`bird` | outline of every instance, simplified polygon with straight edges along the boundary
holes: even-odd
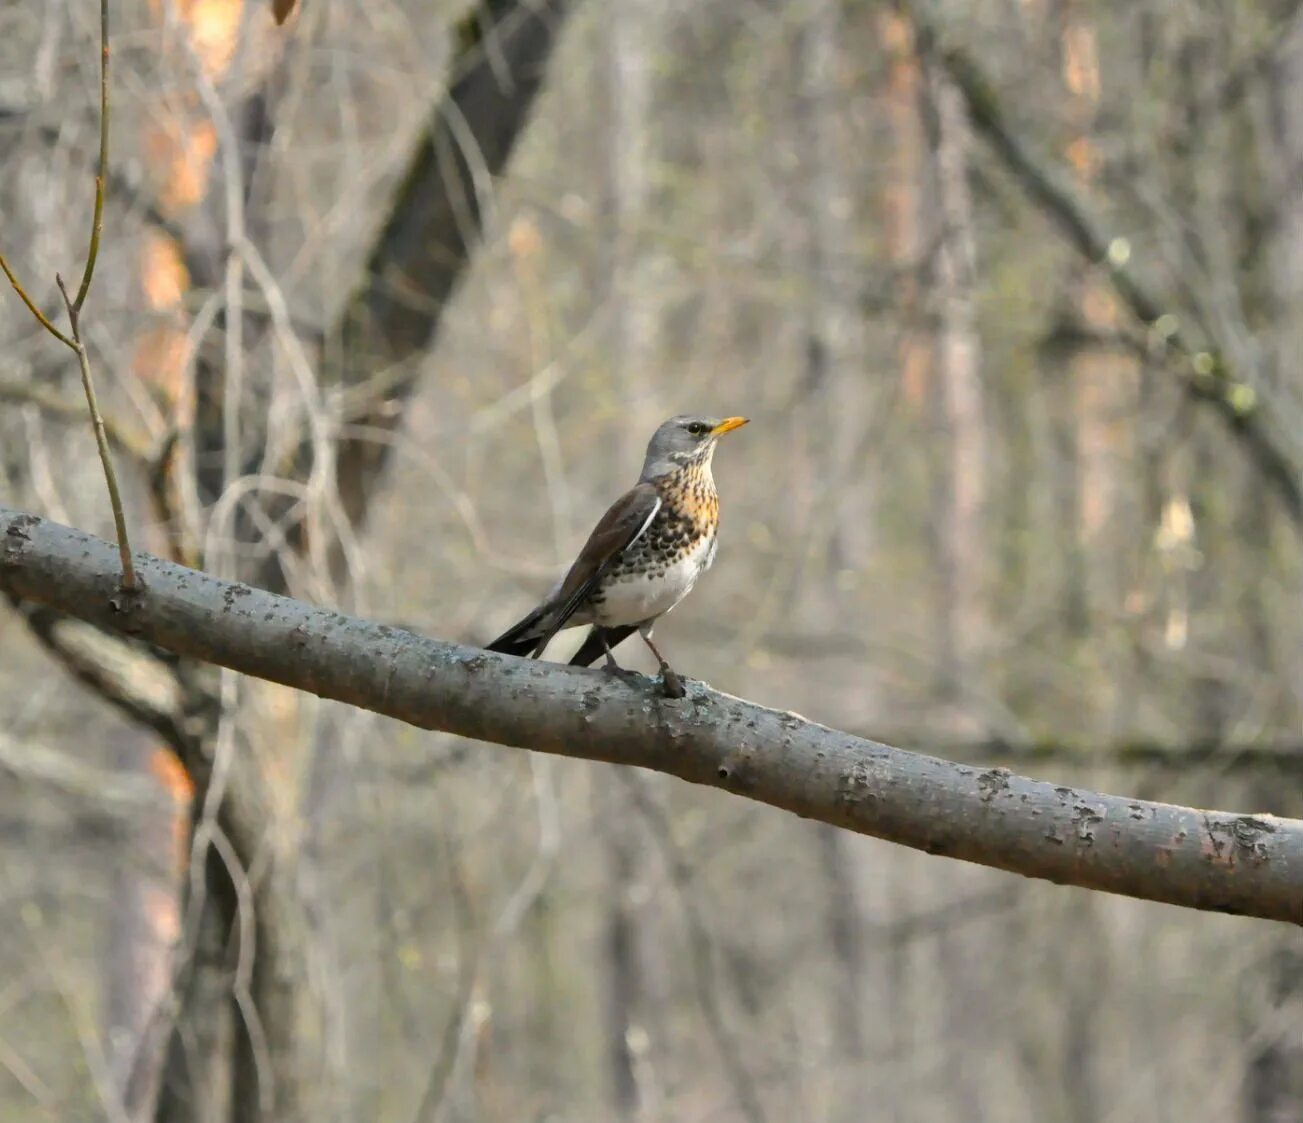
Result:
[[[748,418],[680,415],[661,423],[649,441],[638,482],[613,503],[595,527],[573,564],[538,606],[487,646],[488,651],[537,658],[560,630],[589,624],[593,628],[569,663],[586,667],[603,654],[607,671],[626,673],[614,659],[613,648],[637,631],[658,662],[664,694],[681,699],[687,691],[651,638],[655,622],[681,602],[715,558],[719,520],[719,500],[712,472],[712,459],[720,437],[748,423]]]

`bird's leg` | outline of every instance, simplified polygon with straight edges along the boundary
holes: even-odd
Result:
[[[639,633],[657,660],[659,665],[665,696],[672,698],[682,698],[686,696],[686,690],[680,678],[663,657],[651,639],[651,628],[644,630],[640,628]]]
[[[598,628],[598,637],[604,650],[605,656],[604,670],[608,673],[614,674],[624,677],[637,674],[637,672],[623,668],[616,661],[609,643],[605,629]]]

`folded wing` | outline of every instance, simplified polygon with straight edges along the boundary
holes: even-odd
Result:
[[[557,632],[563,628],[625,551],[645,534],[660,508],[662,501],[654,486],[648,483],[640,483],[617,500],[600,520],[557,590],[541,605],[488,646],[488,650],[520,655],[538,656]]]

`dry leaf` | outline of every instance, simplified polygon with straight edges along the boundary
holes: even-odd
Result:
[[[296,0],[272,0],[273,15],[278,25],[283,24],[293,10],[295,5]]]

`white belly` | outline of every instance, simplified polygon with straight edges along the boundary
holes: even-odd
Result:
[[[594,607],[593,620],[603,626],[628,625],[655,618],[671,610],[690,592],[701,572],[708,568],[713,559],[714,539],[687,554],[660,573],[622,573],[604,582],[602,600]]]

